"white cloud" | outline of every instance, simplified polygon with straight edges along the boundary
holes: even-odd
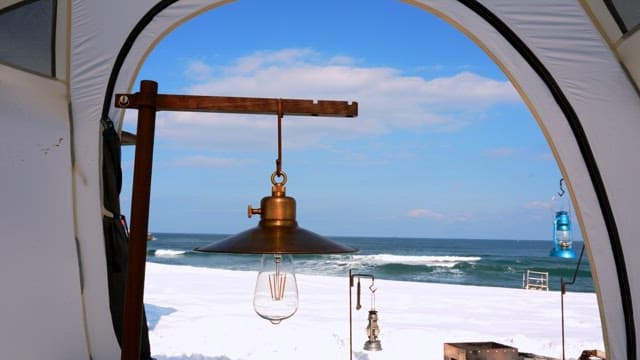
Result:
[[[187,78],[191,80],[199,81],[208,80],[210,79],[213,73],[212,67],[206,64],[200,60],[193,60],[188,63],[186,69],[184,73]]]
[[[348,56],[338,55],[329,59],[328,64],[333,65],[351,65],[355,63],[354,59]]]
[[[255,73],[264,69],[268,69],[274,67],[295,67],[304,64],[304,59],[312,57],[317,53],[310,49],[284,49],[279,51],[258,51],[249,56],[239,58],[234,65],[228,68],[226,72],[230,73],[245,74]]]
[[[446,217],[442,214],[428,209],[419,208],[417,209],[413,209],[408,212],[408,216],[414,218],[429,218],[437,220],[441,220],[445,218]]]
[[[519,97],[510,83],[486,78],[470,72],[465,71],[450,77],[444,77],[426,81],[425,85],[424,93],[432,96],[437,103],[448,103],[452,101],[465,103],[467,106],[470,102],[476,105],[489,105],[505,101],[513,101],[519,99]]]
[[[326,58],[310,49],[285,49],[280,51],[261,51],[239,59],[233,64],[223,67],[196,61],[190,63],[185,73],[193,83],[188,87],[190,94],[207,95],[296,98],[355,101],[359,102],[359,116],[354,119],[336,118],[284,117],[284,146],[295,147],[323,147],[334,139],[358,137],[389,132],[393,129],[424,129],[434,131],[454,131],[483,116],[483,111],[495,104],[520,101],[517,93],[508,81],[498,81],[465,71],[453,76],[430,79],[403,75],[399,69],[388,67],[357,67],[358,60],[342,55]],[[275,139],[275,116],[180,113],[162,112],[158,122],[158,133],[162,138],[188,145],[236,149],[269,144]]]

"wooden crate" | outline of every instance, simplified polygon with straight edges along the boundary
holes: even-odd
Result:
[[[508,346],[493,342],[469,342],[467,343],[444,343],[444,360],[518,360],[519,356],[518,349],[513,347]]]

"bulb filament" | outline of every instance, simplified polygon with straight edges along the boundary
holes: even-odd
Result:
[[[287,274],[280,272],[281,255],[274,255],[275,267],[275,273],[269,274],[269,288],[271,297],[273,301],[278,301],[284,298],[284,293],[285,291]]]

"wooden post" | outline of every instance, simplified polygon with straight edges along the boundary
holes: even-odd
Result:
[[[121,360],[139,360],[145,274],[150,196],[155,120],[156,112],[157,82],[145,80],[141,82],[139,97],[137,134],[132,195],[131,213],[130,236],[128,247],[128,265],[124,309],[124,313]]]

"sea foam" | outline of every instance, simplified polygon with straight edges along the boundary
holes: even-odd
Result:
[[[381,265],[388,264],[420,265],[434,267],[452,267],[461,262],[476,262],[481,260],[481,257],[471,256],[417,256],[403,255],[381,254],[377,254],[373,255],[357,255],[353,258],[360,263],[367,264]]]
[[[154,255],[158,257],[172,257],[184,255],[186,251],[177,250],[165,249],[159,249],[155,250]]]

